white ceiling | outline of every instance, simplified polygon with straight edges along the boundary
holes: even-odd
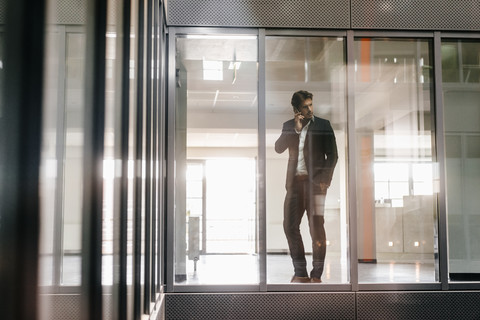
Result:
[[[235,37],[222,35],[209,37],[197,36],[177,39],[177,67],[181,61],[180,75],[182,87],[176,90],[186,97],[188,145],[192,147],[249,147],[257,145],[258,109],[258,86],[257,39],[250,36]],[[314,93],[315,114],[329,119],[336,130],[346,130],[346,75],[343,39],[323,38],[268,37],[266,44],[266,109],[267,139],[272,142],[280,133],[282,123],[293,116],[290,101],[292,93],[303,88]],[[405,41],[384,41],[370,45],[372,51],[368,67],[359,64],[354,73],[369,72],[372,78],[366,82],[356,81],[356,126],[378,130],[391,129],[408,131],[417,129],[419,121],[425,121],[423,112],[417,110],[425,108],[428,115],[430,103],[429,87],[407,77],[418,76],[418,63],[428,48],[427,42]],[[204,80],[204,61],[221,61],[223,80]],[[229,69],[233,62],[241,62],[239,69]],[[428,56],[421,62],[428,68]]]

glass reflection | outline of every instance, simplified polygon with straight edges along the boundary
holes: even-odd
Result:
[[[222,35],[218,36],[189,36],[177,38],[176,137],[176,197],[175,226],[175,279],[177,284],[258,284],[259,268],[257,250],[256,164],[258,139],[257,74],[257,41],[256,36]]]
[[[85,34],[80,32],[67,32],[61,28],[57,29],[53,28],[48,30],[46,38],[48,44],[45,65],[46,75],[44,105],[44,125],[42,145],[42,186],[41,190],[42,204],[42,213],[40,276],[40,285],[60,285],[77,286],[81,284],[81,242],[83,158],[83,131],[84,61]],[[65,84],[58,80],[65,79]]]
[[[480,203],[477,190],[480,182],[480,69],[480,42],[463,41],[442,41],[442,66],[445,121],[446,159],[447,202],[448,228],[449,262],[450,281],[474,280],[480,280],[480,252],[478,248],[480,221],[478,211]]]
[[[436,194],[433,187],[434,151],[432,144],[434,133],[433,125],[430,44],[424,40],[385,40],[384,39],[355,39],[355,101],[357,157],[357,206],[359,282],[432,282],[437,280],[435,254],[436,242]]]
[[[267,248],[267,282],[273,284],[310,281],[310,276],[325,283],[348,283],[347,252],[347,229],[345,167],[345,136],[346,128],[345,95],[345,59],[343,38],[302,37],[272,37],[266,38],[266,78],[267,89],[266,122],[267,126],[266,159]],[[306,171],[307,180],[317,180],[316,175],[321,172],[327,173],[328,178],[318,180],[318,188],[312,188],[312,199],[322,188],[321,196],[316,196],[324,201],[315,209],[309,210],[309,215],[300,208],[298,218],[303,218],[297,228],[298,219],[292,230],[299,231],[304,244],[305,260],[301,251],[298,259],[294,245],[288,246],[286,232],[284,214],[291,212],[284,209],[284,204],[295,203],[293,207],[298,208],[297,203],[290,201],[298,189],[291,187],[289,182],[299,180],[295,176],[296,168],[288,169],[291,174],[287,179],[287,165],[298,163],[298,154],[307,154],[306,161],[308,167]],[[313,94],[313,98],[300,100],[312,102],[313,116],[318,117],[305,128],[304,148],[308,153],[297,152],[300,143],[296,142],[290,146],[290,152],[277,148],[284,137],[297,135],[289,125],[294,123],[295,114],[291,100],[297,90],[304,90]],[[317,153],[322,150],[327,152],[314,159],[327,159],[325,164],[311,166],[310,154]],[[312,223],[312,234],[310,234],[307,215],[321,223]],[[311,141],[323,141],[314,147],[310,145]],[[322,235],[322,226],[327,236],[317,239],[317,235]],[[322,211],[324,216],[315,217],[314,213]],[[336,154],[334,144],[338,152],[338,161],[335,167]],[[315,134],[317,126],[324,128]],[[301,116],[310,117],[309,111]],[[321,254],[317,254],[318,248],[322,248]],[[308,189],[313,184],[306,182]],[[325,190],[328,185],[328,191],[325,196]],[[292,278],[294,274],[301,278]]]

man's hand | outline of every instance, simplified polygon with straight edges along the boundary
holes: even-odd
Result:
[[[297,112],[296,114],[295,112],[295,119],[294,117],[295,125],[295,129],[298,133],[299,132],[301,131],[303,127],[303,123],[302,120],[304,120],[304,117],[301,112]]]

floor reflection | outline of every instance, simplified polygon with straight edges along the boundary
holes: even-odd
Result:
[[[259,260],[257,255],[225,255],[202,255],[196,265],[196,271],[194,261],[187,259],[187,280],[176,284],[181,285],[254,285],[259,283]],[[358,264],[359,283],[435,283],[435,267],[433,262],[410,261],[405,263],[401,263],[393,262],[363,263]],[[287,254],[273,254],[267,256],[267,284],[288,284],[293,274],[293,268],[290,258]],[[350,282],[349,278],[348,263],[333,255],[327,256],[322,282],[328,284],[344,284]],[[81,260],[79,256],[64,256],[62,265],[63,275],[61,279],[62,285],[81,285]],[[52,284],[52,257],[48,256],[41,259],[40,270],[40,286],[48,286]],[[102,270],[104,285],[112,285],[113,259],[109,256],[104,256]],[[307,265],[311,267],[311,256],[307,254]]]
[[[197,272],[194,271],[194,262],[190,261],[187,267],[188,273],[186,281],[178,284],[187,285],[232,284],[258,284],[259,265],[257,256],[245,255],[204,255],[197,263]],[[362,263],[358,264],[359,283],[435,283],[435,268],[433,262],[425,263],[414,261],[404,263],[394,262]],[[285,254],[267,255],[267,284],[288,284],[293,274],[293,267],[289,256]],[[349,283],[348,262],[334,256],[327,257],[324,273],[322,279],[323,283],[332,284],[342,284]],[[307,255],[307,265],[311,267],[311,256]]]

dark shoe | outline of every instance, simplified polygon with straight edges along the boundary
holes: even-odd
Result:
[[[313,277],[310,279],[311,283],[322,283],[321,279],[316,277]]]
[[[293,283],[310,283],[310,278],[308,277],[304,277],[296,276],[294,275],[291,280],[290,282]]]

